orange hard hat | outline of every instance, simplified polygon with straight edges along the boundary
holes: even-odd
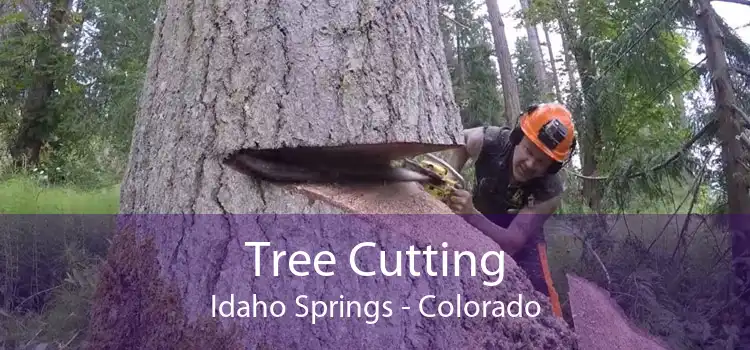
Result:
[[[520,126],[525,136],[546,154],[557,162],[564,162],[574,147],[575,139],[574,124],[572,119],[572,115],[567,108],[560,104],[556,103],[538,104],[531,108],[521,117]]]

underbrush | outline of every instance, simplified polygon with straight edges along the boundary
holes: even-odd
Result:
[[[585,278],[606,289],[635,323],[666,342],[675,349],[721,349],[734,348],[736,331],[731,325],[732,299],[730,285],[731,279],[728,247],[731,241],[726,231],[712,222],[713,216],[690,215],[689,225],[684,225],[687,215],[626,215],[618,217],[612,214],[607,241],[596,248],[582,244],[580,232],[548,235],[550,263],[554,281],[568,318],[570,314],[565,273],[572,273]],[[592,249],[597,252],[596,256],[590,253]]]
[[[47,344],[46,349],[79,347],[88,325],[88,313],[97,278],[96,274],[99,263],[106,253],[109,235],[114,227],[113,216],[99,214],[116,214],[118,209],[119,185],[96,190],[83,190],[69,186],[51,186],[36,178],[25,176],[14,176],[0,182],[0,211],[2,222],[0,232],[0,283],[0,340],[0,348],[11,349],[35,348]]]

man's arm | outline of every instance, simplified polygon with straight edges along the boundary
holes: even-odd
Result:
[[[520,210],[509,226],[509,233],[514,237],[513,243],[519,249],[525,245],[529,238],[539,233],[547,219],[557,211],[561,204],[564,187],[559,177],[555,175],[548,178],[544,181],[540,182],[533,192],[537,202]]]
[[[546,184],[546,186],[537,190],[535,195],[541,197],[542,201],[526,207],[520,210],[507,229],[501,227],[496,225],[475,209],[474,212],[463,217],[473,226],[495,241],[503,250],[512,255],[523,248],[529,238],[537,234],[544,224],[547,219],[556,212],[561,203],[561,193],[563,189],[561,185],[557,180],[553,178],[553,182]]]
[[[474,128],[466,129],[463,132],[464,142],[464,146],[454,149],[446,160],[456,171],[461,172],[466,163],[470,159],[476,159],[480,153],[483,145],[484,135],[484,131],[482,127],[478,127]]]

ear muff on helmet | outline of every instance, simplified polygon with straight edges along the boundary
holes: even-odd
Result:
[[[514,128],[513,128],[509,137],[512,145],[517,146],[521,141],[525,135],[520,125],[521,118],[529,116],[539,109],[540,105],[536,104],[529,107],[526,110],[518,119]],[[547,172],[551,174],[555,174],[559,172],[565,164],[569,162],[576,148],[577,138],[573,135],[568,154],[564,161],[556,161],[548,168]],[[554,140],[554,137],[548,137],[548,135],[543,135],[541,131],[540,134],[539,139],[541,139],[542,143],[549,144],[551,148],[555,148],[554,145],[559,140]],[[554,119],[544,125],[552,123],[559,124],[559,121]]]
[[[567,158],[564,162],[559,162],[555,161],[552,165],[550,165],[548,169],[548,173],[553,174],[555,174],[559,172],[562,168],[564,166],[570,161],[575,150],[577,141],[576,137],[574,135],[570,149],[569,154]]]

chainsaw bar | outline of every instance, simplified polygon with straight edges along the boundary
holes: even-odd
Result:
[[[316,162],[308,162],[297,164],[282,160],[257,157],[247,153],[239,153],[229,158],[225,163],[236,170],[246,175],[253,176],[272,182],[297,183],[340,183],[344,184],[363,183],[410,182],[414,181],[419,182],[435,181],[436,176],[402,167],[395,167],[390,164],[348,161],[344,162],[334,162],[323,160]]]

